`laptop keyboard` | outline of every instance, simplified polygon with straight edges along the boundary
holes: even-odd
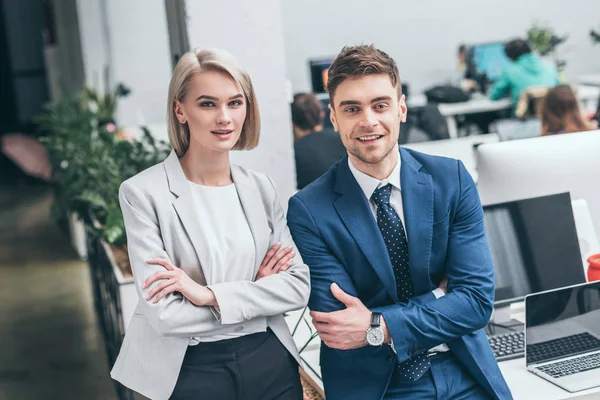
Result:
[[[494,353],[495,358],[500,361],[522,357],[524,354],[524,331],[514,332],[494,335],[488,337],[492,349]]]
[[[527,363],[533,363],[545,360],[555,359],[587,352],[600,348],[600,340],[587,332],[579,334],[573,335],[550,341],[529,345],[527,351]]]
[[[600,353],[593,354],[572,359],[562,361],[542,366],[537,367],[535,368],[555,378],[558,378],[593,369],[600,368]]]

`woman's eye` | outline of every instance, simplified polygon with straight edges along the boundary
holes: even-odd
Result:
[[[240,100],[235,100],[231,102],[230,101],[230,106],[239,106],[243,105],[243,102]]]
[[[214,102],[206,101],[208,102],[202,102],[200,103],[200,107],[213,107],[215,106]]]

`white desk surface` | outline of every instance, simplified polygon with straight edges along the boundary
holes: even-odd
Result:
[[[600,82],[596,85],[591,85],[587,84],[573,85],[577,92],[577,96],[580,101],[589,101],[591,100],[596,101],[600,95]],[[598,77],[600,80],[600,73]]]
[[[475,181],[477,180],[476,164],[475,153],[473,149],[473,144],[480,143],[494,143],[499,141],[498,134],[488,134],[486,135],[475,135],[451,139],[442,140],[408,144],[404,145],[404,147],[428,154],[453,158],[461,160]]]
[[[466,102],[454,103],[449,103],[437,104],[441,114],[446,117],[460,115],[507,109],[511,107],[511,101],[509,98],[493,101],[483,94],[474,94],[470,100]],[[421,94],[410,95],[407,99],[407,104],[410,112],[410,107],[420,107],[427,104],[427,99],[425,95],[420,93]]]
[[[439,104],[438,107],[442,115],[447,117],[452,116],[495,111],[499,111],[509,109],[511,108],[512,103],[510,98],[505,98],[495,101],[490,100],[487,96],[480,94],[474,94],[470,100],[466,102]]]
[[[495,101],[490,100],[488,97],[480,93],[475,93],[469,101],[457,103],[446,103],[438,105],[441,114],[446,117],[493,111],[497,111],[509,109],[512,103],[510,98],[505,98]],[[600,95],[600,73],[597,76],[598,81],[596,85],[589,86],[590,84],[575,85],[577,92],[577,96],[580,101],[596,101]],[[407,105],[410,107],[417,107],[427,105],[426,95],[421,94],[410,95],[407,99]]]
[[[587,85],[596,86],[600,87],[600,73],[597,73],[593,74],[589,74],[583,75],[578,78],[578,82],[583,85]]]
[[[551,400],[574,399],[583,400],[600,399],[600,387],[574,393],[570,393],[555,385],[541,378],[526,370],[524,358],[520,358],[499,363],[500,369],[512,393],[515,400]],[[319,350],[314,348],[309,351],[303,352],[302,357],[311,367],[320,373],[319,360]],[[306,368],[313,379],[322,386],[322,381],[311,371]],[[316,343],[320,339],[315,339]]]
[[[524,357],[523,358],[500,362],[499,367],[512,393],[515,400],[551,400],[574,399],[600,399],[600,387],[593,388],[588,390],[574,393],[567,392],[561,388],[526,370],[525,361]]]

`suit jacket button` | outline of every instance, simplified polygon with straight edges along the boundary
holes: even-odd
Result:
[[[244,329],[243,326],[239,326],[241,327],[237,327],[235,330],[235,332],[240,332]]]
[[[387,358],[386,356],[388,362],[392,362],[396,359],[395,358],[393,355],[389,354],[388,356],[387,354]]]

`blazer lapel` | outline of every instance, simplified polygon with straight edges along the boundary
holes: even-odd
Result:
[[[195,251],[205,278],[208,285],[212,283],[210,254],[207,238],[201,228],[202,221],[200,221],[196,209],[197,205],[194,201],[190,186],[180,165],[178,157],[173,150],[164,163],[165,169],[169,183],[170,191],[179,197],[172,203],[184,228],[190,239]]]
[[[397,292],[393,270],[386,246],[378,226],[365,196],[352,174],[348,166],[348,160],[346,157],[340,164],[337,173],[335,191],[341,195],[334,203],[335,208],[347,228],[376,273],[394,302],[398,301]]]
[[[409,254],[409,263],[415,296],[429,290],[429,264],[431,252],[433,228],[434,198],[432,176],[420,170],[423,166],[404,149],[400,147],[401,163],[401,181],[404,217],[408,240]]]
[[[254,275],[256,274],[269,245],[267,240],[270,236],[266,222],[266,216],[264,207],[260,193],[240,168],[232,164],[231,169],[232,177],[234,182],[248,223],[254,240],[255,252]]]

